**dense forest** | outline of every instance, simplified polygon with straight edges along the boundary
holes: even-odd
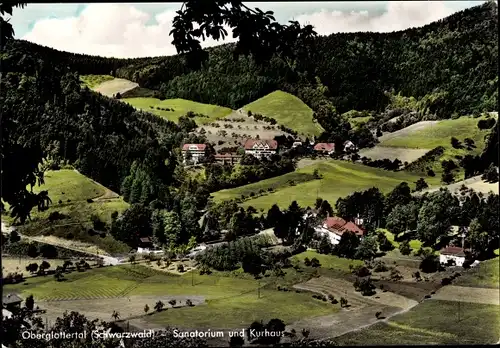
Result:
[[[405,95],[419,98],[431,93],[441,92],[443,117],[449,117],[455,112],[460,114],[495,110],[498,93],[496,87],[498,52],[498,29],[497,6],[493,1],[454,14],[444,19],[425,26],[392,33],[348,33],[317,37],[312,55],[305,62],[298,59],[292,64],[275,57],[266,66],[257,64],[250,58],[241,56],[235,61],[233,54],[234,45],[228,44],[208,49],[209,59],[200,70],[192,70],[182,56],[128,59],[115,59],[65,53],[17,40],[14,45],[27,47],[43,59],[47,58],[82,74],[110,74],[135,81],[143,87],[161,91],[168,98],[176,97],[235,108],[242,106],[279,88],[300,95],[303,87],[315,82],[317,76],[328,89],[330,100],[339,112],[351,110],[382,110],[388,102],[384,91],[392,89]]]

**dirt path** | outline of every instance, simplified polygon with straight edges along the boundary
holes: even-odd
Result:
[[[455,301],[459,302],[480,303],[485,304],[500,305],[500,296],[498,288],[497,289],[466,287],[450,285],[448,286],[444,286],[433,295],[431,299],[438,300]]]
[[[324,339],[337,337],[347,333],[365,328],[381,321],[387,320],[394,316],[405,312],[417,305],[418,302],[390,292],[383,292],[378,290],[376,295],[366,297],[355,291],[351,283],[341,279],[337,279],[322,277],[318,278],[314,278],[302,284],[294,285],[294,288],[311,291],[325,295],[331,294],[339,301],[341,296],[346,298],[351,307],[342,309],[337,313],[325,316],[303,319],[292,324],[286,327],[293,328],[299,333],[303,328],[311,330],[311,338]],[[377,312],[381,312],[382,319],[377,319],[375,315]]]

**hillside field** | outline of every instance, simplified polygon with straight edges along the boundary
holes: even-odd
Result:
[[[273,118],[280,124],[292,129],[305,136],[318,135],[324,131],[321,126],[313,120],[313,110],[298,98],[288,93],[281,91],[275,91],[247,105],[242,108],[245,112],[249,111]]]
[[[454,156],[476,155],[481,153],[485,146],[485,137],[491,130],[480,130],[477,126],[478,121],[486,117],[475,118],[466,116],[456,119],[437,121],[424,121],[395,132],[383,135],[380,139],[380,143],[377,146],[382,152],[384,148],[410,149],[424,149],[428,151],[439,146],[443,146],[445,150],[444,154],[437,160],[427,165],[439,176],[442,172],[441,162],[444,160],[452,160],[458,164],[459,160]],[[456,137],[461,143],[466,138],[470,138],[474,141],[475,147],[469,151],[465,148],[457,149],[453,148],[451,144],[451,137]],[[458,172],[463,173],[463,168]],[[456,178],[460,179],[461,175]]]
[[[420,176],[404,172],[393,172],[348,162],[328,159],[330,160],[319,161],[311,165],[298,169],[294,172],[277,177],[264,180],[251,184],[235,188],[218,191],[213,194],[214,199],[218,201],[239,198],[252,192],[256,195],[263,189],[264,195],[245,201],[242,205],[267,210],[275,203],[282,208],[287,208],[292,201],[296,200],[298,204],[304,207],[313,205],[317,197],[328,200],[333,206],[338,198],[347,196],[355,191],[360,191],[373,187],[377,187],[383,192],[387,192],[405,180],[412,188]],[[323,178],[315,180],[312,175],[316,168]],[[430,185],[438,183],[436,178],[424,178]],[[290,186],[290,182],[299,178],[308,179],[303,182],[294,183]],[[269,193],[269,187],[275,190]]]
[[[155,114],[161,117],[177,123],[180,116],[184,116],[190,111],[208,116],[209,117],[197,117],[194,119],[197,124],[205,124],[213,122],[217,119],[222,118],[231,114],[232,109],[215,105],[205,104],[182,99],[169,99],[161,101],[160,99],[154,98],[123,98],[122,101],[126,102],[138,109]],[[171,109],[171,111],[160,110],[156,108]]]
[[[87,86],[88,88],[93,89],[99,85],[104,82],[113,80],[115,78],[109,75],[82,75],[81,74],[80,79],[81,80],[83,85]]]
[[[45,173],[45,184],[33,187],[36,193],[46,189],[52,202],[46,211],[40,212],[36,209],[32,210],[31,215],[32,221],[18,227],[19,231],[23,234],[35,237],[39,237],[43,235],[71,239],[69,235],[72,234],[75,241],[88,242],[110,252],[119,252],[128,251],[129,248],[122,243],[115,240],[108,234],[103,238],[96,235],[92,236],[87,233],[87,228],[92,227],[90,218],[94,213],[103,221],[109,224],[111,220],[111,214],[115,211],[121,212],[127,208],[128,204],[120,196],[101,185],[74,170],[68,169],[63,169],[55,171],[49,171]],[[56,211],[66,216],[52,223],[48,221],[49,215]],[[14,220],[9,215],[5,214],[1,218],[9,224]],[[88,204],[87,200],[92,198],[93,202]]]
[[[36,302],[42,308],[47,310],[47,315],[51,321],[67,309],[76,310],[84,314],[108,320],[113,310],[119,311],[122,318],[144,315],[143,307],[147,303],[152,311],[157,300],[161,298],[166,307],[170,307],[165,297],[177,299],[178,305],[184,305],[185,299],[191,299],[197,306],[169,309],[143,318],[156,325],[174,325],[178,327],[197,328],[230,328],[247,327],[255,320],[267,320],[277,317],[289,322],[305,317],[336,313],[340,307],[311,298],[310,294],[278,291],[273,284],[278,280],[273,276],[258,281],[252,278],[222,275],[199,275],[196,271],[188,272],[180,276],[170,274],[140,265],[121,265],[65,274],[66,282],[56,282],[53,277],[34,277],[23,284],[7,285],[4,290],[11,292],[20,292],[23,297],[33,294]],[[297,275],[291,270],[287,270],[287,277]],[[258,290],[261,286],[260,297]],[[127,298],[132,299],[128,304]]]

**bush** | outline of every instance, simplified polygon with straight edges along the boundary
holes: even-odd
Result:
[[[441,280],[441,285],[446,286],[446,285],[450,285],[452,282],[452,280],[450,278],[446,277]]]
[[[365,266],[355,266],[352,272],[353,273],[359,277],[365,277],[371,275],[371,273],[369,269]]]
[[[309,266],[307,267],[311,266],[311,260],[310,262],[309,258],[306,257],[304,260],[304,262],[305,266]]]
[[[184,265],[182,264],[178,264],[177,267],[177,271],[181,273],[184,272]]]
[[[312,267],[316,268],[321,266],[321,265],[318,259],[317,258],[313,258],[312,260],[311,258],[311,267]]]
[[[386,264],[382,261],[377,261],[374,266],[373,270],[375,271],[373,272],[384,272],[388,270],[388,268]]]

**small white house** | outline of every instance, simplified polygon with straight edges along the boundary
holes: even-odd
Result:
[[[298,141],[294,142],[293,141],[292,148],[295,148],[302,145],[302,142]]]
[[[440,263],[446,265],[450,263],[450,262],[457,266],[461,266],[464,264],[465,260],[465,253],[464,249],[460,247],[449,246],[440,250]]]
[[[348,140],[343,143],[344,151],[344,152],[348,152],[357,150],[357,148],[355,144],[352,141]]]

